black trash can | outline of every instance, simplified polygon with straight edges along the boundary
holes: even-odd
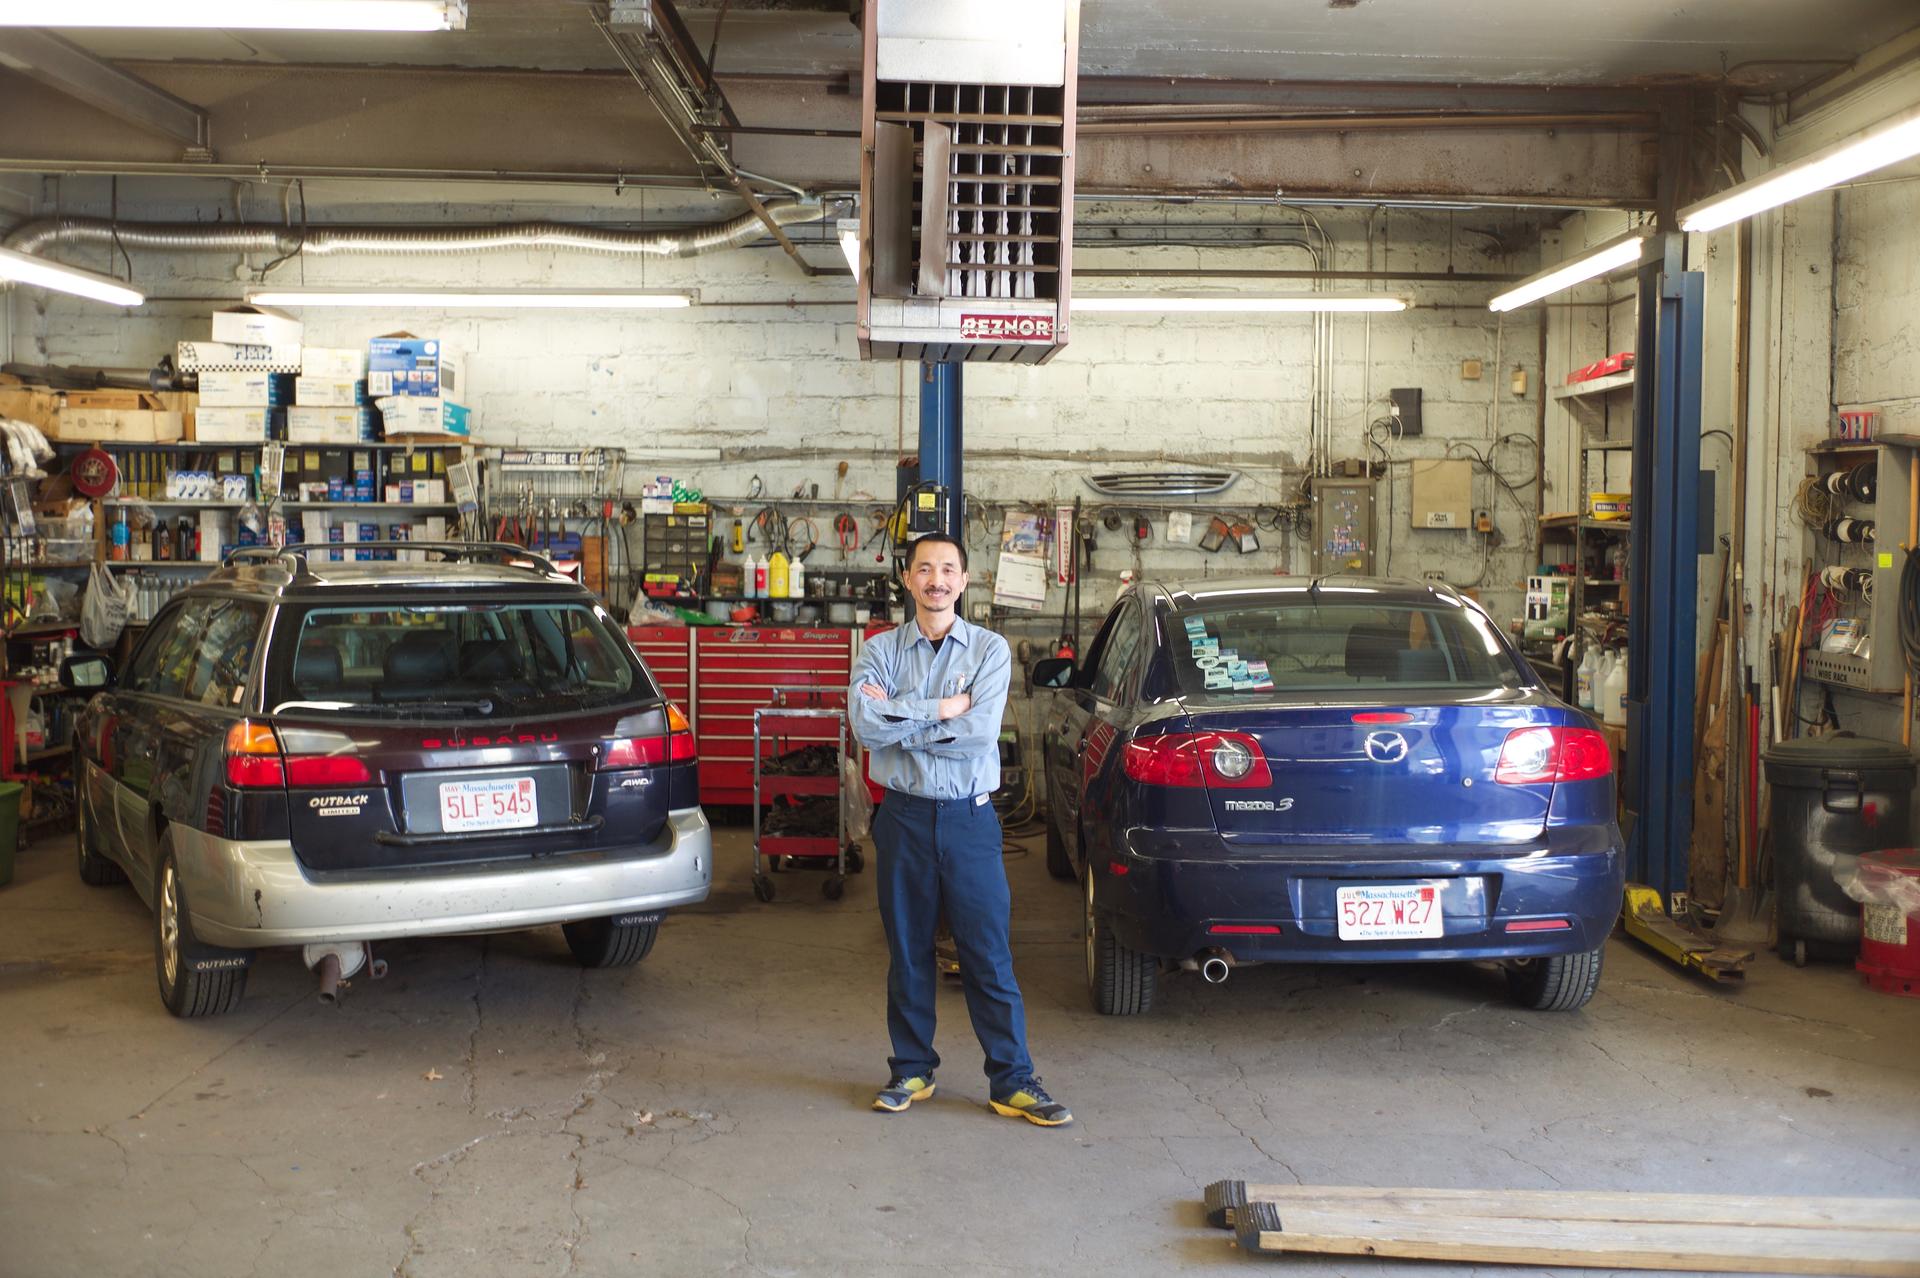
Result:
[[[1792,740],[1769,747],[1764,753],[1773,852],[1778,946],[1782,956],[1801,961],[1808,957],[1851,961],[1858,952],[1861,932],[1861,907],[1844,893],[1835,880],[1835,859],[1914,844],[1913,797],[1919,760],[1902,744],[1843,733]]]

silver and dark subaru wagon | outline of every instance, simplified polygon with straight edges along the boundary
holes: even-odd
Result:
[[[175,1016],[216,1015],[238,1004],[256,951],[299,945],[326,998],[372,959],[372,941],[561,926],[572,955],[589,968],[629,965],[649,953],[666,908],[703,901],[712,875],[711,831],[697,801],[696,751],[686,718],[664,698],[609,612],[544,559],[513,546],[454,542],[356,548],[416,551],[419,562],[333,562],[327,546],[243,550],[159,612],[118,674],[105,656],[74,655],[61,672],[68,687],[98,689],[76,725],[79,874],[91,885],[130,880],[152,909],[159,994]]]

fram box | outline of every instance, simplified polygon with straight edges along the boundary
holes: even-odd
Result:
[[[291,401],[295,378],[288,374],[249,370],[245,371],[204,372],[199,375],[199,407],[265,408],[285,406]]]
[[[213,312],[211,338],[216,342],[236,345],[301,346],[304,328],[302,321],[290,315],[269,308],[250,306],[236,306]]]
[[[319,378],[330,381],[358,381],[364,378],[367,365],[367,352],[360,348],[329,348],[308,346],[301,348],[299,370],[304,376]]]
[[[371,398],[396,397],[451,398],[462,394],[457,358],[447,351],[438,340],[399,333],[371,339],[368,353],[368,393]]]
[[[364,407],[354,408],[306,407],[297,406],[288,410],[287,428],[288,442],[299,444],[351,444],[371,441],[374,437],[372,410]]]
[[[294,404],[300,407],[323,408],[344,408],[360,406],[365,403],[365,383],[361,381],[342,381],[306,375],[295,378]]]

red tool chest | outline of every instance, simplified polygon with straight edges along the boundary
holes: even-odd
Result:
[[[845,692],[863,635],[859,627],[751,626],[695,628],[635,626],[627,633],[666,694],[685,710],[693,726],[700,759],[700,796],[702,803],[749,804],[753,801],[753,710],[775,705],[775,689],[819,686],[833,691],[825,694],[790,693],[782,700],[786,706],[845,706]],[[833,741],[835,734],[830,721],[816,720],[809,726],[799,722],[765,747],[770,755],[799,744]],[[873,634],[883,627],[866,627]]]

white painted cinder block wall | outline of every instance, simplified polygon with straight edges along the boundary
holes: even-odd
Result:
[[[613,445],[628,449],[630,488],[651,474],[676,473],[714,495],[742,494],[755,473],[776,493],[813,480],[832,496],[836,463],[850,463],[842,492],[891,499],[896,452],[916,450],[917,366],[859,360],[847,278],[803,279],[775,247],[680,260],[635,260],[546,251],[475,256],[317,258],[276,268],[272,283],[320,285],[625,286],[698,291],[693,310],[632,313],[434,313],[310,310],[305,316],[312,345],[353,345],[397,328],[434,336],[467,353],[477,436],[490,444]],[[1068,349],[1045,367],[969,366],[964,377],[968,494],[995,506],[1043,508],[1094,495],[1082,478],[1096,464],[1190,460],[1235,466],[1244,475],[1224,497],[1245,512],[1292,497],[1309,462],[1314,322],[1307,316],[1077,316]],[[1415,298],[1419,308],[1401,315],[1335,317],[1330,456],[1364,457],[1366,424],[1383,416],[1387,388],[1417,385],[1425,394],[1426,437],[1393,445],[1392,479],[1380,501],[1384,551],[1378,569],[1413,578],[1432,570],[1479,591],[1498,617],[1515,615],[1534,556],[1533,437],[1542,387],[1535,316],[1495,317],[1484,308],[1496,285],[1375,284]],[[42,294],[16,293],[11,355],[18,362],[146,367],[180,340],[207,337],[210,299],[235,297],[265,262],[232,254],[135,255],[134,274],[155,300],[130,314]],[[1323,210],[1339,268],[1531,272],[1538,262],[1532,249],[1490,255],[1488,229],[1512,245],[1537,242],[1538,214],[1381,212],[1374,217]],[[1410,530],[1407,462],[1465,443],[1483,454],[1501,436],[1517,434],[1492,455],[1516,493],[1477,473],[1473,501],[1495,513],[1499,548],[1473,533]],[[1137,558],[1105,532],[1086,603],[1104,608],[1121,567],[1178,576],[1307,568],[1306,548],[1268,532],[1255,556],[1167,546],[1158,514],[1153,539]],[[1296,268],[1311,264],[1298,248],[1109,248],[1082,242],[1077,267]],[[324,204],[308,189],[314,220],[480,222],[548,216],[607,217],[610,211],[508,205]],[[1297,216],[1264,207],[1083,206],[1080,223],[1247,223],[1298,231]],[[123,181],[119,209],[127,219],[211,220],[234,213]],[[103,192],[69,181],[57,195],[67,212],[104,213]],[[719,448],[720,463],[652,461],[651,449]],[[1080,293],[1181,286],[1081,277]],[[1302,286],[1213,280],[1212,290],[1246,292]],[[825,242],[808,251],[821,264],[838,264],[837,250]],[[1462,379],[1465,359],[1484,361],[1480,381]],[[1038,629],[1058,631],[1059,594]],[[1515,368],[1527,374],[1525,395],[1509,391]]]

